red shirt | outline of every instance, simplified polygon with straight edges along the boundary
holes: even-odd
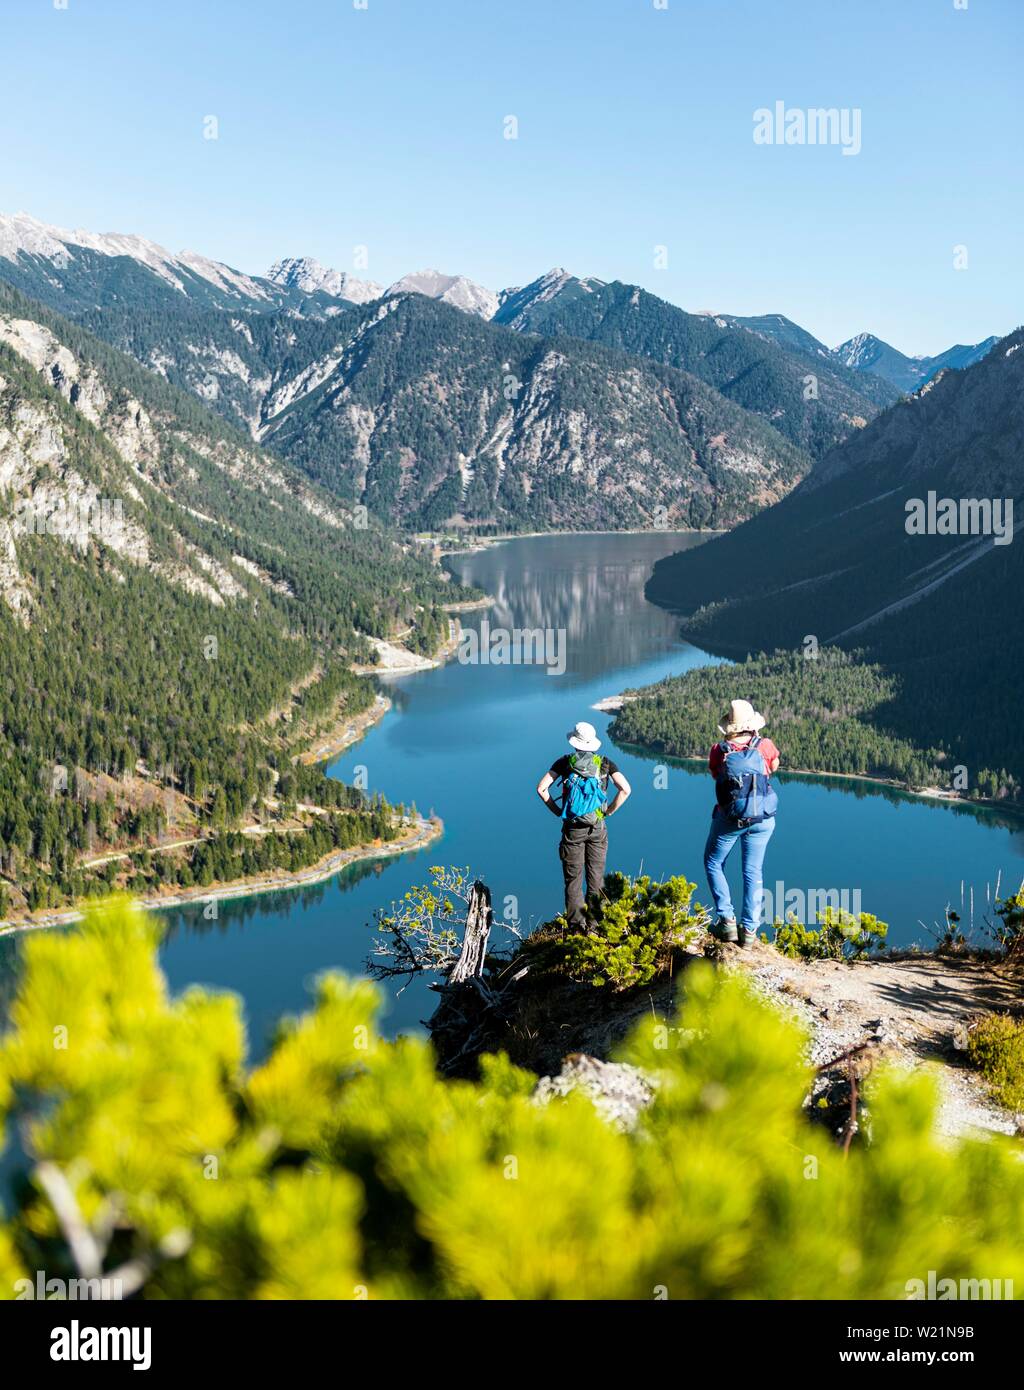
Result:
[[[761,753],[765,766],[766,773],[770,773],[771,765],[775,758],[779,757],[779,750],[770,738],[761,738],[756,750]],[[711,774],[716,776],[720,769],[725,755],[720,743],[716,743],[709,752],[708,767]],[[729,740],[729,748],[738,751],[746,745]]]

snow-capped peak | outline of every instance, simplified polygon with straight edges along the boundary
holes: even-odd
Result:
[[[305,293],[323,292],[359,304],[369,302],[383,295],[383,287],[373,282],[359,280],[345,272],[330,268],[311,257],[292,257],[277,261],[267,272],[266,279],[285,288],[294,287]]]
[[[177,290],[187,293],[182,271],[202,278],[220,289],[252,299],[264,300],[268,298],[266,290],[258,281],[227,266],[192,252],[184,251],[176,255],[158,244],[136,235],[117,233],[98,234],[82,229],[69,230],[43,223],[22,212],[12,215],[0,214],[0,257],[14,261],[21,252],[50,260],[58,267],[65,268],[74,260],[77,247],[111,257],[128,257],[145,266]]]
[[[461,275],[449,276],[432,268],[405,275],[389,287],[386,293],[390,296],[403,293],[417,293],[440,300],[466,312],[473,313],[485,319],[491,319],[498,308],[499,300],[495,293]]]
[[[833,349],[833,354],[846,366],[855,368],[862,365],[868,365],[876,360],[883,345],[875,335],[865,332],[861,332]]]

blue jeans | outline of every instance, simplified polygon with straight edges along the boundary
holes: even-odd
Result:
[[[725,862],[738,840],[742,842],[743,908],[741,923],[746,930],[756,932],[760,925],[763,892],[762,869],[766,848],[775,828],[774,818],[743,828],[738,827],[716,807],[704,852],[704,867],[718,917],[727,920],[736,920],[729,887],[724,871]]]

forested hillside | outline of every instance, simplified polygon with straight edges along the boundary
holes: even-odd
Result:
[[[998,768],[1001,791],[1015,793],[1024,778],[1024,739],[1017,716],[1022,667],[1015,635],[1023,576],[1020,541],[1012,538],[1024,490],[1024,332],[1019,330],[1000,342],[988,357],[963,371],[948,371],[922,392],[888,411],[859,436],[829,454],[794,493],[776,507],[704,547],[659,562],[647,587],[648,597],[682,614],[684,630],[704,646],[731,656],[780,648],[800,652],[809,636],[818,644],[858,648],[898,678],[898,690],[884,707],[884,727],[917,746],[941,746],[968,772],[970,788],[978,794],[987,784],[981,770]],[[924,502],[929,495],[986,504],[1005,522],[1001,544],[994,534],[908,532],[908,503]]]
[[[248,315],[163,311],[91,314],[89,325],[152,369],[199,396],[335,494],[405,527],[431,528],[452,522],[494,528],[693,526],[727,527],[784,495],[809,468],[809,457],[759,416],[741,408],[686,372],[587,343],[519,334],[420,295],[399,295],[315,322],[278,314]]]
[[[318,725],[368,706],[374,690],[348,670],[352,662],[373,660],[367,636],[386,637],[411,624],[436,634],[440,602],[467,596],[359,515],[347,512],[285,464],[267,455],[196,402],[85,332],[0,284],[0,632],[7,676],[0,691],[0,906],[62,904],[70,894],[103,888],[114,876],[108,866],[86,873],[82,861],[109,849],[152,845],[168,827],[191,836],[222,830],[264,813],[270,796],[282,821],[298,796],[293,758]],[[363,798],[304,769],[302,799],[358,813]]]
[[[685,311],[636,286],[615,282],[579,281],[565,275],[563,283],[528,287],[507,300],[495,317],[522,332],[581,338],[678,368],[695,375],[739,406],[764,418],[784,436],[816,458],[861,427],[882,408],[897,399],[899,393],[880,378],[856,374],[822,350],[811,349],[812,338],[792,324],[787,336],[761,331],[758,320],[739,320]]]
[[[897,781],[913,788],[936,787],[951,789],[952,759],[925,725],[904,737],[887,730],[891,711],[899,706],[903,693],[901,677],[858,652],[826,647],[816,654],[783,651],[750,657],[738,664],[699,668],[644,689],[639,698],[624,702],[609,731],[618,742],[658,750],[678,759],[706,758],[711,745],[721,738],[718,726],[732,699],[746,698],[769,719],[764,732],[782,749],[783,769],[811,770]],[[1006,777],[1005,771],[980,769],[973,779],[976,795],[993,797]]]

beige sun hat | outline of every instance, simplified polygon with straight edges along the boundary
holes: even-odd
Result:
[[[730,710],[718,727],[721,733],[727,737],[746,732],[756,733],[764,727],[766,722],[764,716],[755,710],[750,702],[743,700],[733,700],[730,704]]]

